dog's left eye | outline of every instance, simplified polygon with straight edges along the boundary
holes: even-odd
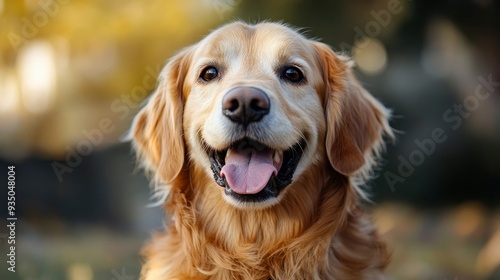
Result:
[[[284,69],[282,76],[289,81],[294,83],[298,83],[302,81],[303,81],[304,77],[303,73],[296,67],[288,67]]]
[[[217,69],[214,67],[211,66],[204,68],[200,75],[200,78],[207,82],[212,80],[218,77],[219,74]]]

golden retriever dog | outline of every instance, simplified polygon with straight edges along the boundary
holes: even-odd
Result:
[[[280,23],[265,22],[253,25],[234,21],[214,31],[199,42],[182,50],[169,60],[160,75],[158,87],[134,120],[130,134],[140,162],[153,178],[156,189],[169,193],[164,202],[166,231],[156,234],[143,251],[145,260],[141,278],[148,280],[173,279],[341,279],[384,279],[383,270],[389,259],[385,243],[381,241],[370,219],[360,205],[365,197],[361,187],[369,176],[384,145],[383,135],[391,137],[392,131],[388,123],[389,111],[363,88],[353,74],[349,60],[333,52],[329,46],[306,38],[298,32]]]

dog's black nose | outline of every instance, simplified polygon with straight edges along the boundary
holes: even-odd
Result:
[[[270,112],[270,101],[268,96],[260,89],[252,87],[235,87],[225,94],[222,100],[222,113],[231,120],[245,126],[252,122],[256,122],[261,120],[263,116]]]

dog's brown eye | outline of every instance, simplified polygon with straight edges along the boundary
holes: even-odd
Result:
[[[210,81],[218,77],[218,70],[214,67],[210,67],[212,66],[205,68],[202,72],[200,76],[204,81]]]
[[[283,74],[284,78],[285,78],[291,82],[296,83],[300,82],[304,79],[304,75],[303,74],[298,68],[294,67],[289,67],[287,68],[286,68]]]

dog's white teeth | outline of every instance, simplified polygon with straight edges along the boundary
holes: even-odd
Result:
[[[231,148],[229,148],[226,153],[226,158],[229,157],[231,152]]]
[[[277,150],[275,150],[273,160],[275,161],[273,162],[279,163],[281,158],[281,152]]]

